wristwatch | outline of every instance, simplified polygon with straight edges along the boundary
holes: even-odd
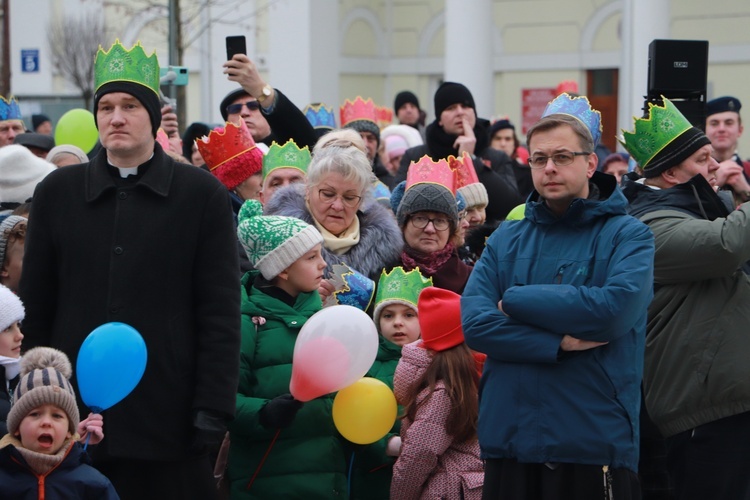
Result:
[[[262,89],[262,94],[255,99],[261,104],[271,95],[272,91],[272,87],[270,85],[266,84]]]

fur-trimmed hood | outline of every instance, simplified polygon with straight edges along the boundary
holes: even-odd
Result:
[[[365,199],[361,210],[356,213],[360,224],[360,241],[344,254],[338,255],[331,252],[324,246],[322,250],[323,257],[329,266],[342,263],[378,282],[382,269],[399,260],[404,243],[402,234],[393,215],[383,206],[371,199]],[[314,225],[313,218],[305,204],[305,185],[298,183],[277,190],[264,208],[264,215],[279,215],[295,217]]]

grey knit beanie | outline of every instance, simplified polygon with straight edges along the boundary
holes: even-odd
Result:
[[[45,404],[52,404],[63,410],[69,418],[69,430],[72,435],[76,433],[80,418],[74,391],[69,379],[72,374],[71,364],[67,356],[61,351],[48,347],[37,347],[28,351],[21,359],[21,378],[14,392],[14,402],[8,415],[7,420],[8,431],[12,436],[16,432],[22,420],[28,415],[30,411]]]
[[[0,268],[4,263],[7,250],[8,240],[8,232],[12,230],[18,223],[28,221],[25,217],[14,215],[9,215],[0,222]]]
[[[457,223],[458,219],[457,205],[456,200],[452,192],[444,186],[434,183],[419,183],[407,188],[397,210],[397,220],[400,227],[404,228],[408,216],[414,213],[422,211],[430,211],[442,213],[448,216],[453,222],[454,227]]]

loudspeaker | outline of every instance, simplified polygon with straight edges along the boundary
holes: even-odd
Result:
[[[648,76],[648,98],[658,98],[661,94],[670,99],[675,98],[698,98],[706,95],[708,58],[708,41],[684,40],[665,40],[655,39],[649,45]]]

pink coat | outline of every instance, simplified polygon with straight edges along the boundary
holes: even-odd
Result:
[[[429,401],[418,410],[414,421],[404,418],[401,429],[402,449],[394,466],[391,487],[391,500],[427,499],[460,499],[462,490],[465,500],[481,499],[484,476],[483,464],[480,458],[480,449],[477,439],[457,445],[446,431],[445,424],[451,408],[450,400],[441,381],[437,385]],[[421,340],[404,347],[394,377],[394,392],[398,401],[402,401],[409,386],[416,382],[431,362],[431,353],[423,348]],[[418,401],[423,401],[429,392],[426,388],[418,395]]]

